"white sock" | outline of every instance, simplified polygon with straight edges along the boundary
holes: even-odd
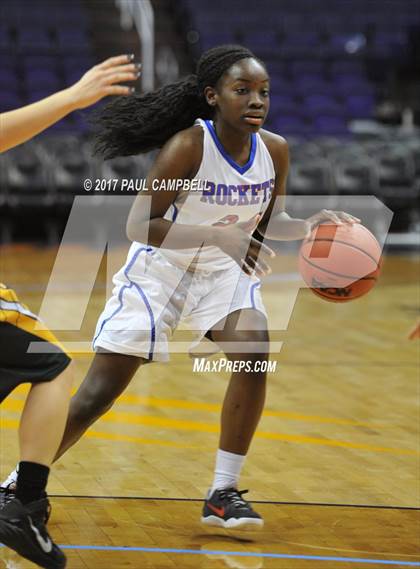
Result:
[[[217,451],[216,460],[215,475],[212,487],[209,493],[209,497],[216,489],[220,489],[234,487],[236,488],[239,480],[240,475],[246,456],[232,453],[220,449]]]
[[[3,482],[1,485],[2,488],[6,488],[11,484],[16,484],[17,479],[18,475],[18,464],[16,467]]]

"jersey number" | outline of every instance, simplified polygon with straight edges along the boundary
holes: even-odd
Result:
[[[239,217],[238,215],[235,215],[231,214],[233,215],[228,215],[224,217],[217,222],[211,225],[215,226],[222,227],[229,225],[234,224],[238,221]]]

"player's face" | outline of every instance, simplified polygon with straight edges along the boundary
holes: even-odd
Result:
[[[265,69],[257,60],[249,58],[241,60],[229,68],[220,79],[215,92],[216,107],[219,117],[230,125],[243,131],[252,132],[257,132],[263,125],[269,110],[269,78]]]

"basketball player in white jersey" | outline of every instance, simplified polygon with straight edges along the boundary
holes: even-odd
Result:
[[[223,350],[232,362],[266,360],[270,351],[266,314],[260,292],[260,278],[270,270],[266,260],[274,252],[252,236],[254,229],[272,239],[302,239],[319,221],[328,220],[338,223],[359,221],[348,214],[324,210],[307,220],[291,219],[282,209],[288,165],[287,143],[282,137],[261,129],[269,109],[269,78],[265,66],[248,50],[240,46],[221,46],[207,51],[198,62],[197,74],[152,93],[114,101],[103,110],[98,120],[97,148],[106,158],[135,154],[162,147],[145,185],[150,189],[136,199],[127,223],[127,234],[133,242],[125,265],[115,276],[113,294],[99,319],[93,343],[96,353],[87,376],[71,402],[68,421],[58,457],[78,440],[89,426],[110,408],[129,383],[140,366],[147,362],[168,360],[168,339],[181,320],[197,332],[197,340],[205,336]],[[205,501],[202,518],[203,523],[225,528],[262,527],[263,520],[243,497],[238,485],[241,470],[264,406],[266,373],[239,371],[232,374],[223,405],[220,439],[214,478]],[[164,191],[170,180],[193,180],[204,186],[199,192]]]

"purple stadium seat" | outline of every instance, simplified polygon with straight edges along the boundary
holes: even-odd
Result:
[[[280,51],[280,55],[283,57],[303,57],[308,56],[312,57],[318,55],[320,52],[320,36],[318,32],[310,31],[305,32],[293,33],[286,33],[281,44]]]
[[[85,52],[90,52],[90,41],[88,33],[84,30],[79,27],[77,28],[67,28],[57,29],[57,40],[59,49],[64,53]]]
[[[348,114],[352,118],[371,118],[374,110],[374,97],[370,95],[349,95],[345,101]]]
[[[324,33],[330,35],[334,33],[338,34],[354,35],[363,31],[364,26],[347,14],[330,12],[330,13],[321,12],[314,13],[314,17],[307,21],[310,25]]]
[[[303,98],[303,104],[305,112],[308,116],[312,117],[316,117],[318,114],[327,113],[331,115],[345,116],[345,110],[342,104],[338,103],[334,97],[330,95],[309,95]]]
[[[293,95],[289,94],[283,94],[272,94],[270,99],[270,115],[296,115],[299,111],[299,107],[297,103],[296,99]]]
[[[321,78],[315,78],[307,80],[303,75],[300,80],[295,83],[295,92],[301,96],[312,95],[331,95],[334,90],[334,85],[329,82],[325,81]]]
[[[335,85],[336,92],[344,96],[348,95],[349,93],[357,95],[372,95],[374,90],[373,85],[363,78],[357,75],[341,75],[333,76],[332,81]]]
[[[65,118],[59,121],[47,129],[47,134],[63,133],[64,134],[72,133],[78,130],[77,126],[74,121],[70,116],[69,118]]]
[[[345,119],[335,116],[326,115],[322,116],[319,116],[313,120],[313,128],[315,132],[319,135],[332,134],[339,135],[348,133],[348,129]]]
[[[37,89],[52,92],[58,90],[62,86],[59,78],[56,73],[50,70],[35,69],[33,70],[28,70],[25,78],[26,86],[28,91],[39,90]]]
[[[315,84],[321,82],[325,81],[324,80],[323,76],[319,73],[315,72],[311,73],[302,73],[295,77],[294,78],[295,83],[298,85],[303,84],[307,85],[308,84]]]
[[[9,91],[14,91],[12,92],[18,91],[20,86],[20,82],[17,74],[15,70],[9,69],[0,69],[0,88]]]
[[[57,20],[57,5],[52,5],[47,8],[42,8],[35,3],[27,2],[26,9],[22,11],[17,20],[17,27],[20,29],[37,29],[54,28]]]
[[[18,108],[24,104],[24,102],[22,98],[18,92],[7,92],[0,90],[0,112],[4,112],[12,110]]]
[[[302,74],[295,78],[295,83],[297,88],[301,91],[308,93],[313,89],[318,87],[319,85],[323,86],[325,85],[325,81],[321,75],[315,73],[313,74]]]
[[[85,71],[94,65],[95,61],[93,57],[88,53],[84,53],[76,56],[75,55],[64,57],[60,60],[60,66],[64,69],[65,73],[71,73],[75,71],[80,72]]]
[[[325,65],[324,61],[320,60],[315,60],[302,60],[292,61],[289,65],[290,73],[295,79],[299,79],[302,75],[315,75],[320,78],[324,78],[325,70]]]
[[[271,84],[270,91],[271,97],[275,97],[278,95],[296,97],[297,93],[296,86],[289,81],[283,80],[282,81],[276,82]]]
[[[281,60],[277,59],[277,54],[272,52],[271,56],[265,57],[265,63],[272,79],[277,75],[287,75],[286,70],[286,62]]]
[[[255,31],[248,29],[244,36],[243,43],[258,56],[264,58],[268,55],[279,49],[279,44],[277,35],[277,31],[264,29],[263,33],[260,31]]]
[[[38,50],[41,52],[50,52],[55,49],[54,43],[46,29],[36,29],[20,29],[18,36],[18,47],[24,51],[29,52],[32,50]]]
[[[343,75],[356,75],[362,78],[365,74],[365,65],[364,61],[347,59],[348,60],[336,60],[331,62],[329,70],[331,76]]]
[[[284,115],[277,118],[274,122],[275,132],[276,132],[282,135],[285,134],[306,135],[310,131],[307,124],[304,119],[298,116],[286,116]]]
[[[48,70],[55,71],[57,67],[57,58],[53,56],[49,55],[27,55],[22,58],[22,66],[25,73],[31,72],[37,70]]]
[[[400,32],[396,31],[392,32],[377,32],[374,36],[373,43],[370,47],[370,53],[378,57],[386,57],[396,55],[402,51],[408,42],[408,37],[406,33]]]
[[[3,70],[6,71],[11,71],[15,73],[19,61],[15,54],[7,53],[8,54],[2,53],[0,53],[0,74]]]
[[[67,28],[71,26],[80,29],[85,29],[87,22],[87,18],[85,10],[83,6],[79,2],[71,1],[73,2],[60,3],[59,9],[57,15],[57,26]]]
[[[199,32],[200,38],[200,43],[202,50],[206,50],[211,48],[220,44],[232,43],[235,42],[232,29],[228,30],[211,31],[207,29]]]
[[[0,49],[4,50],[8,50],[12,48],[13,46],[13,42],[7,26],[1,26],[0,29]]]

